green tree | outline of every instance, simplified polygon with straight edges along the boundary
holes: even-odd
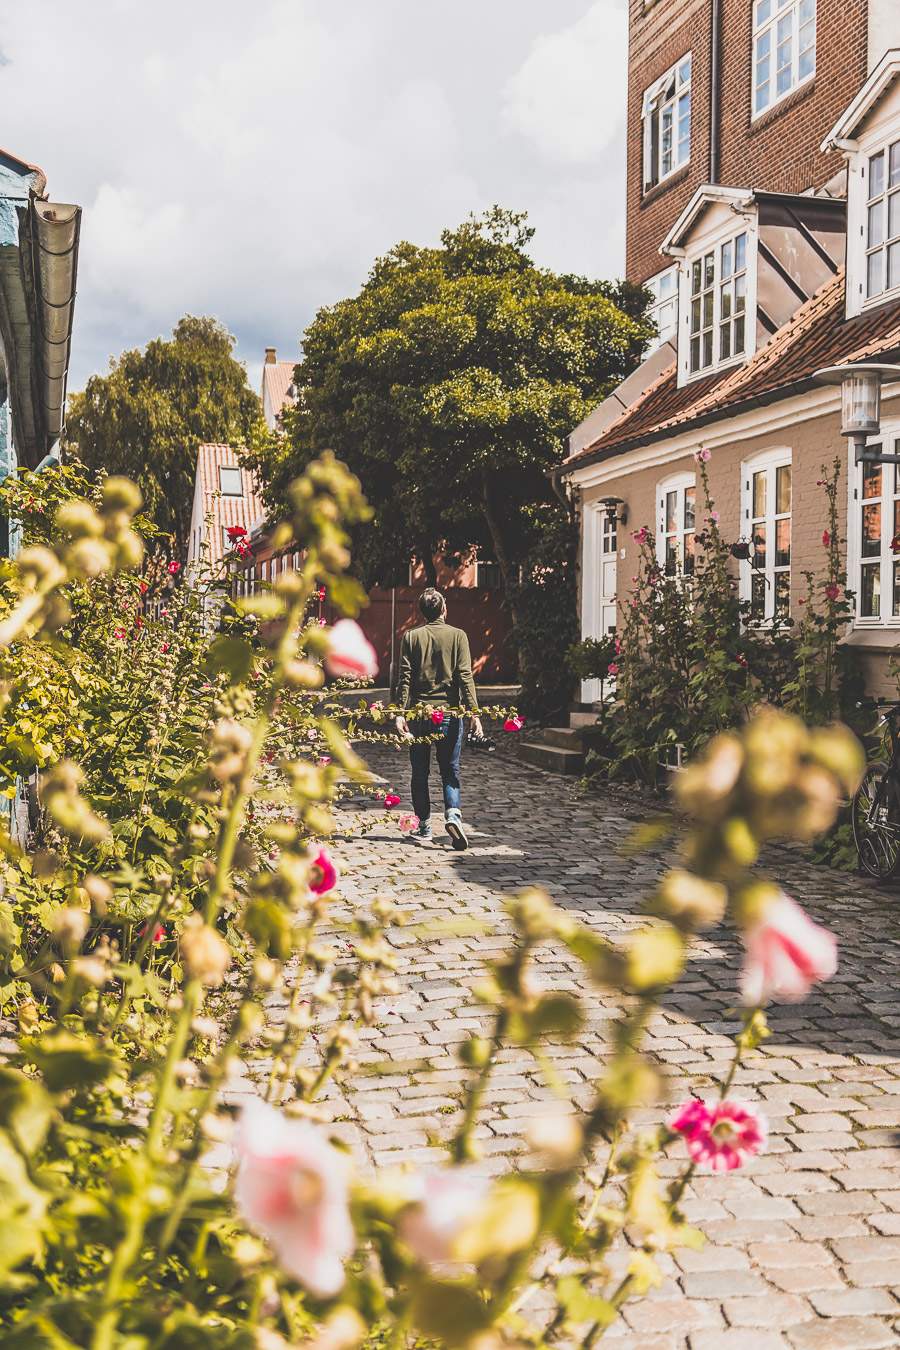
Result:
[[[173,535],[175,552],[184,555],[190,523],[198,447],[201,442],[245,443],[262,415],[258,397],[249,387],[244,366],[233,358],[234,339],[216,318],[185,316],[174,327],[172,340],[153,339],[144,350],[129,350],[110,362],[109,374],[90,377],[84,391],[71,396],[67,421],[67,444],[88,468],[127,476],[139,484],[144,500],[144,510],[158,528]]]
[[[359,476],[376,517],[358,538],[356,555],[366,583],[394,584],[410,561],[421,561],[433,580],[436,556],[452,557],[473,544],[498,562],[510,592],[548,520],[566,516],[545,474],[561,458],[566,435],[634,367],[652,330],[641,319],[648,297],[643,288],[562,275],[536,267],[525,251],[533,235],[524,215],[495,208],[442,235],[440,248],[400,243],[376,263],[360,294],[320,310],[305,333],[298,408],[286,416],[286,437],[256,442],[249,459],[265,483],[272,510],[283,510],[289,482],[327,446]]]

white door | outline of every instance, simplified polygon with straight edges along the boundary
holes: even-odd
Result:
[[[590,622],[585,625],[584,636],[599,638],[615,632],[617,617],[616,598],[617,570],[617,521],[610,519],[605,511],[593,511],[592,549],[586,550],[592,563],[590,580],[593,584],[593,604],[586,604],[584,618]],[[610,693],[611,681],[604,681],[602,690],[600,679],[582,680],[582,702],[592,702],[600,699],[603,692]]]

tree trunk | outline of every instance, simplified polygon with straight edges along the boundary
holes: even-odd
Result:
[[[430,587],[437,587],[437,572],[433,554],[426,542],[421,548],[421,560],[425,571],[427,584]]]
[[[482,472],[482,491],[484,506],[484,515],[493,543],[496,561],[501,571],[513,624],[517,623],[514,601],[514,588],[519,579],[517,575],[511,575],[511,566],[502,525],[498,514],[494,487],[489,473],[485,468]]]

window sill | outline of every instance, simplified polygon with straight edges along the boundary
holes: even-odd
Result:
[[[813,94],[815,87],[815,77],[812,77],[783,97],[776,103],[757,116],[751,116],[750,125],[748,129],[748,135],[752,136],[765,129],[771,123]]]
[[[841,640],[843,644],[874,652],[895,652],[900,644],[900,618],[895,625],[881,624],[868,627],[855,627]]]
[[[684,181],[688,176],[690,169],[690,160],[651,188],[643,192],[640,205],[641,209],[658,199],[670,188]]]

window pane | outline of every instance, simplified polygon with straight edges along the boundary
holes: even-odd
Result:
[[[882,466],[876,463],[863,463],[862,494],[864,499],[876,498],[881,496]]]
[[[704,289],[713,285],[715,277],[714,266],[714,254],[710,253],[705,256],[703,261],[704,267]]]
[[[720,294],[720,317],[723,321],[731,316],[732,308],[732,303],[731,290],[730,286],[722,286]]]
[[[691,338],[690,349],[690,367],[692,373],[700,369],[700,341],[699,337]]]
[[[691,291],[692,295],[698,295],[701,289],[701,264],[699,260],[693,263],[692,268],[692,286]]]
[[[785,465],[777,468],[776,473],[776,499],[775,506],[776,514],[782,514],[791,511],[792,483],[792,465]]]
[[[883,278],[883,255],[880,250],[867,256],[867,296],[879,295],[884,289]]]
[[[677,491],[671,491],[666,494],[665,531],[668,534],[674,532],[677,527]]]
[[[704,292],[703,298],[703,311],[702,326],[705,328],[710,326],[713,321],[713,311],[714,295],[712,290]]]
[[[743,274],[736,276],[734,283],[735,303],[735,309],[738,313],[745,309],[746,297],[746,276]]]
[[[789,612],[790,590],[790,572],[778,572],[775,576],[775,617],[786,617]]]
[[[766,591],[765,578],[758,574],[754,574],[751,579],[751,618],[755,620],[762,620],[765,616],[765,599]]]
[[[693,575],[695,568],[695,536],[692,532],[684,536],[684,549],[683,570],[686,575]]]
[[[889,186],[894,187],[900,185],[900,140],[891,145],[889,152]]]
[[[869,163],[869,190],[868,197],[870,201],[884,193],[884,153],[882,152],[870,158]]]
[[[753,475],[753,496],[752,513],[754,519],[764,518],[766,514],[767,492],[767,474],[764,470]]]
[[[771,14],[771,0],[759,0],[756,11],[756,26],[759,27],[769,19]]]
[[[684,530],[693,531],[695,524],[695,508],[696,490],[694,486],[685,487],[684,498]]]
[[[862,506],[862,524],[861,557],[879,557],[881,552],[881,503],[877,502]]]
[[[879,200],[868,206],[867,248],[873,248],[882,244],[884,238],[883,225],[883,200]]]
[[[764,110],[768,106],[770,99],[770,89],[768,75],[769,57],[757,67],[756,112]]]
[[[732,265],[732,243],[729,241],[721,246],[721,276],[722,280],[726,280],[731,275]]]
[[[776,521],[775,557],[774,562],[776,567],[785,566],[790,564],[791,526],[790,518]]]
[[[743,271],[746,266],[746,234],[742,233],[736,237],[734,242],[735,246],[734,270],[737,272]]]
[[[729,359],[731,355],[731,327],[730,323],[725,323],[720,328],[720,344],[719,359],[724,360]]]
[[[892,289],[900,285],[900,241],[896,241],[888,246],[888,288]]]
[[[860,595],[860,613],[862,617],[880,617],[880,564],[870,564],[861,568]]]
[[[701,300],[698,298],[692,300],[691,305],[691,333],[698,333],[701,328]]]
[[[900,233],[900,192],[895,192],[888,197],[888,222],[887,237],[890,239],[896,238]]]
[[[752,541],[754,545],[754,557],[753,561],[754,567],[764,570],[765,566],[767,540],[766,537],[766,525],[758,523],[753,528]]]
[[[744,352],[745,322],[744,315],[740,315],[734,320],[733,341],[734,354]]]
[[[703,336],[703,368],[711,366],[713,357],[713,336],[712,331],[707,331]]]
[[[690,53],[678,67],[678,81],[679,85],[685,84],[690,80],[691,74],[691,57]]]
[[[893,563],[893,598],[892,613],[895,617],[900,615],[900,562]]]

